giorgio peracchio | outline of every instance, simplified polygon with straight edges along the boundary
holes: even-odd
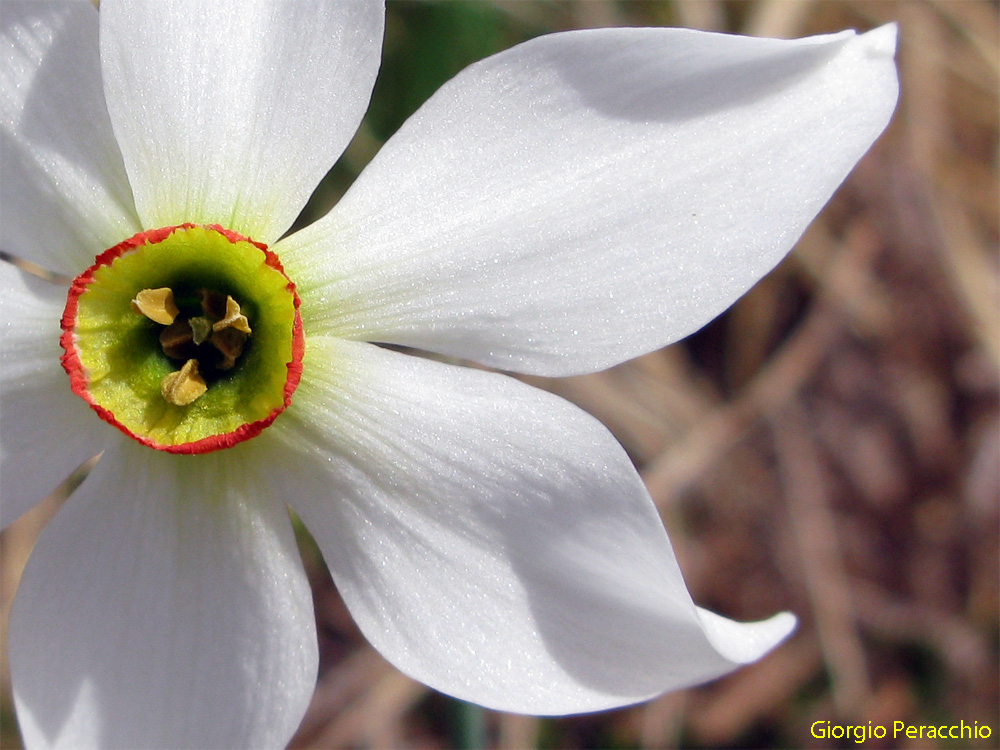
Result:
[[[871,739],[876,739],[906,737],[912,739],[924,738],[931,739],[987,739],[991,737],[992,731],[988,725],[980,725],[975,721],[968,725],[963,719],[957,724],[931,725],[910,725],[898,720],[893,722],[891,728],[881,724],[873,724],[870,720],[867,724],[851,725],[832,724],[829,720],[817,720],[811,724],[811,733],[814,738],[852,739],[859,744]]]

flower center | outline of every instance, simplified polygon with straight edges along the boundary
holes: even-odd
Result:
[[[62,323],[63,366],[70,376],[72,388],[104,419],[146,446],[174,453],[202,453],[225,448],[257,435],[286,408],[298,383],[304,346],[298,296],[276,256],[264,245],[217,226],[180,225],[141,233],[106,251],[71,286]]]
[[[171,288],[143,289],[131,303],[132,310],[166,327],[159,333],[158,339],[163,353],[171,359],[184,363],[180,369],[165,376],[161,382],[161,394],[166,401],[182,407],[192,403],[207,391],[205,373],[226,373],[235,366],[251,333],[248,320],[233,297],[207,289],[199,290],[194,301],[189,298],[184,308],[198,307],[195,314],[182,314]]]

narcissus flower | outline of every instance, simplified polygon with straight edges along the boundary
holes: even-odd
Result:
[[[781,258],[887,123],[897,98],[893,27],[785,42],[665,29],[605,29],[541,37],[473,65],[441,89],[395,134],[329,215],[292,236],[281,237],[351,137],[367,104],[379,64],[384,11],[375,3],[247,1],[50,3],[3,1],[0,54],[3,249],[75,280],[68,291],[1,264],[3,519],[13,521],[83,461],[103,451],[95,469],[44,530],[24,573],[10,622],[9,645],[18,717],[28,746],[281,746],[297,727],[314,687],[318,654],[311,601],[286,508],[291,505],[311,530],[357,623],[376,648],[404,672],[448,694],[508,711],[558,715],[620,706],[715,677],[762,655],[791,631],[792,615],[740,625],[693,605],[655,509],[625,452],[600,423],[566,402],[504,375],[409,355],[370,342],[400,345],[515,372],[555,376],[599,370],[680,339],[720,313]]]

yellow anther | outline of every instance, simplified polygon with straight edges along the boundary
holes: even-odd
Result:
[[[170,288],[158,288],[156,289],[146,289],[139,292],[131,302],[131,307],[134,312],[141,314],[162,325],[170,325],[180,313],[174,302],[173,293]]]
[[[161,393],[164,399],[173,405],[184,406],[191,404],[207,391],[207,384],[198,371],[198,362],[194,359],[189,359],[180,370],[166,375],[161,382]]]
[[[227,296],[225,317],[213,324],[213,331],[220,331],[229,328],[233,328],[249,335],[251,332],[247,317],[240,312],[240,304],[231,296]]]

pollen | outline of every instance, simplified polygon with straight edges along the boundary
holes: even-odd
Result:
[[[208,387],[206,382],[199,372],[197,360],[189,359],[180,370],[166,375],[161,382],[160,388],[163,398],[170,403],[179,406],[188,406],[207,392]]]
[[[141,314],[162,325],[169,325],[174,322],[179,312],[174,300],[173,293],[170,288],[165,287],[154,289],[145,289],[139,292],[131,302],[132,311]]]
[[[241,332],[249,335],[251,331],[247,317],[241,313],[240,306],[231,296],[227,296],[226,301],[226,306],[225,317],[213,324],[213,331],[221,331],[231,327]]]

